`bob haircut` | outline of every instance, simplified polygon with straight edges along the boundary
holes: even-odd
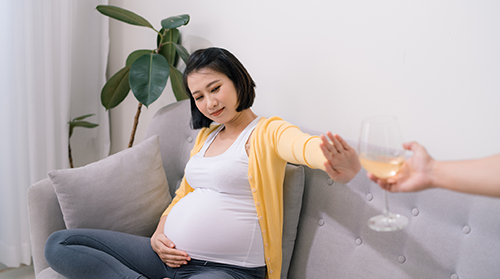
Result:
[[[183,76],[183,84],[186,92],[190,99],[191,109],[191,125],[193,129],[198,129],[210,126],[213,121],[201,113],[196,106],[195,100],[190,91],[187,82],[187,78],[192,73],[207,68],[227,76],[233,83],[237,92],[238,105],[236,109],[237,112],[250,108],[253,104],[255,96],[255,83],[247,71],[238,59],[228,51],[224,49],[215,47],[200,49],[191,54],[188,60]]]

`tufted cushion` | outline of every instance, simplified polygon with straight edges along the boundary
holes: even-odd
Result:
[[[151,236],[156,228],[159,218],[171,200],[159,150],[159,136],[153,136],[132,147],[99,161],[80,168],[51,171],[49,175],[55,190],[67,228],[87,228],[104,229],[144,236]]]
[[[281,278],[287,278],[296,238],[300,214],[302,206],[302,201],[304,190],[305,176],[303,167],[294,165],[288,164],[286,168],[285,177],[283,188],[284,210],[284,218],[282,244],[283,255],[282,262],[282,271]]]

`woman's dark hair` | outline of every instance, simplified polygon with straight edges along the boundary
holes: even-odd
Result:
[[[207,68],[225,75],[232,81],[237,92],[238,105],[236,111],[239,112],[252,106],[255,98],[255,83],[247,71],[238,59],[228,51],[224,49],[215,47],[201,49],[192,53],[188,60],[183,76],[183,84],[187,94],[189,96],[191,105],[191,124],[193,129],[199,129],[205,127],[209,127],[212,121],[200,112],[196,106],[195,100],[190,91],[187,82],[188,76],[192,73],[202,69]]]

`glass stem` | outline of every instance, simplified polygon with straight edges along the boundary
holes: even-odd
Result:
[[[383,213],[385,217],[389,217],[389,208],[388,197],[388,193],[385,189],[384,191],[384,199],[385,205]]]

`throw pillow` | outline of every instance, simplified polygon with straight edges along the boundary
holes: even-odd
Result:
[[[132,147],[101,160],[79,168],[51,171],[49,175],[55,190],[67,228],[89,228],[110,230],[145,236],[151,236],[155,230],[161,215],[171,201],[168,184],[162,163],[159,147],[159,137],[155,135]]]

